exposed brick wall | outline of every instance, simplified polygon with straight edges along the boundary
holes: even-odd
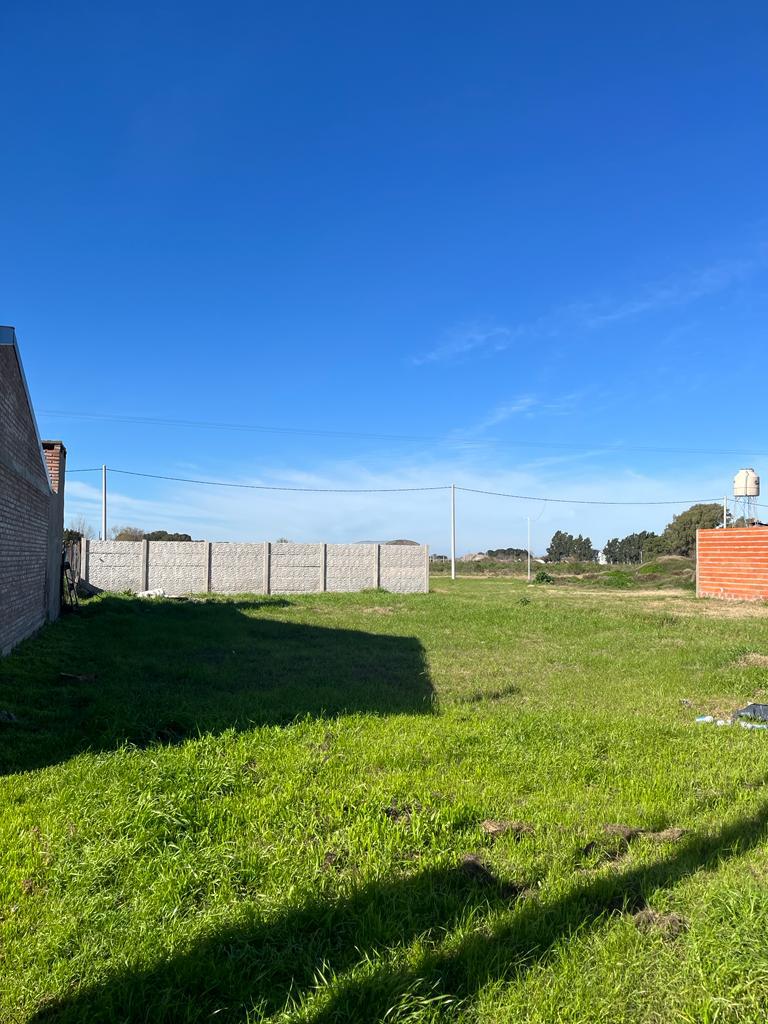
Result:
[[[63,497],[52,493],[12,328],[0,328],[0,654],[5,654],[17,643],[59,613],[59,586],[58,571],[63,513]],[[60,442],[54,442],[59,447],[55,455],[62,472],[66,453]]]
[[[46,621],[48,602],[48,554],[49,498],[39,489],[0,464],[0,653],[5,654],[17,643],[40,627]]]
[[[42,443],[43,453],[48,470],[52,490],[58,494],[63,490],[64,476],[66,457],[66,450],[61,441],[52,441],[44,440]]]
[[[697,535],[697,595],[702,596],[750,600],[768,599],[768,527],[698,530]]]

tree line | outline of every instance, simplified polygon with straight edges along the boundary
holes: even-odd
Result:
[[[602,550],[607,563],[637,563],[665,555],[675,555],[690,556],[694,553],[697,529],[707,529],[721,526],[723,521],[723,509],[719,503],[699,503],[672,518],[660,535],[647,530],[630,534],[622,538],[615,537],[609,540]],[[597,561],[599,554],[588,537],[575,536],[558,530],[553,536],[547,549],[546,558],[550,562],[573,561]],[[727,518],[730,524],[730,512]]]
[[[602,550],[607,563],[637,563],[665,555],[691,556],[695,550],[696,530],[700,528],[713,528],[722,525],[723,509],[719,503],[698,503],[674,517],[660,535],[648,530],[609,539]],[[593,545],[590,538],[559,530],[554,533],[546,550],[546,560],[550,562],[576,561],[583,562],[597,561],[600,553]],[[178,541],[192,541],[188,533],[171,533],[165,530],[145,531],[137,527],[126,526],[112,528],[111,539],[125,541],[153,540]],[[526,559],[528,552],[525,548],[510,547],[487,550],[485,557],[502,561],[516,561]],[[82,537],[92,538],[94,534],[89,524],[82,518],[71,523],[65,532],[65,542],[73,542]],[[731,516],[728,512],[729,525],[739,525],[739,521],[731,523]]]
[[[177,541],[192,542],[192,537],[187,533],[173,533],[165,530],[145,531],[141,528],[130,526],[116,526],[109,531],[110,539],[122,541]],[[70,521],[69,527],[64,530],[63,539],[65,544],[78,542],[81,538],[94,539],[95,534],[91,525],[82,516]]]

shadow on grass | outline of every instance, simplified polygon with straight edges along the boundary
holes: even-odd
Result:
[[[0,708],[14,717],[0,724],[0,772],[31,770],[60,762],[81,751],[111,749],[125,740],[144,747],[156,743],[175,743],[198,734],[273,724],[286,724],[306,716],[329,717],[358,712],[379,714],[430,713],[433,709],[433,692],[421,643],[415,638],[286,622],[277,616],[292,603],[284,598],[189,602],[144,600],[106,595],[87,604],[80,613],[49,627],[0,663]]]
[[[551,900],[521,896],[516,905],[498,889],[457,869],[431,870],[403,879],[368,884],[346,899],[311,903],[273,920],[229,927],[152,969],[116,974],[105,982],[38,1011],[34,1023],[91,1024],[110,1022],[188,1022],[215,1019],[243,1022],[251,1012],[253,1020],[282,1010],[289,999],[297,1000],[317,986],[318,973],[345,972],[359,964],[365,966],[355,979],[339,979],[320,1010],[306,1018],[320,1024],[345,1021],[367,1024],[379,1022],[404,998],[442,1000],[455,1011],[457,1001],[469,1001],[489,980],[513,980],[548,956],[557,942],[602,922],[610,914],[638,910],[660,890],[669,889],[698,870],[714,870],[728,858],[742,854],[764,840],[768,826],[768,804],[751,816],[724,827],[718,833],[704,837],[692,836],[670,856],[646,865],[577,882],[565,896]],[[436,944],[412,969],[372,966],[371,955],[409,942],[420,935]],[[446,952],[437,947],[445,932],[473,914],[472,934]],[[508,911],[491,931],[478,927],[478,917],[492,909]]]

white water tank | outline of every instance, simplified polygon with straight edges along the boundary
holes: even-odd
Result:
[[[760,493],[760,481],[759,477],[753,468],[744,468],[739,470],[734,479],[733,491],[734,497],[757,497]]]

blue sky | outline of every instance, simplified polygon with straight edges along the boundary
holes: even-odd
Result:
[[[528,494],[623,500],[695,499],[725,493],[738,466],[766,461],[767,296],[768,14],[763,4],[386,4],[44,4],[9,0],[0,9],[5,84],[0,108],[5,146],[0,168],[0,321],[16,326],[42,433],[66,441],[71,469],[102,464],[154,473],[268,484],[389,487],[455,483]],[[201,537],[352,540],[412,536],[446,550],[449,507],[444,493],[339,497],[231,491],[113,476],[111,521],[187,531]],[[460,495],[459,550],[524,543],[524,516],[533,515],[538,548],[557,527],[590,534],[596,542],[633,529],[662,527],[673,509],[560,506]],[[75,473],[68,482],[68,513],[98,521],[97,475]],[[282,429],[242,430],[141,422],[143,417]]]

